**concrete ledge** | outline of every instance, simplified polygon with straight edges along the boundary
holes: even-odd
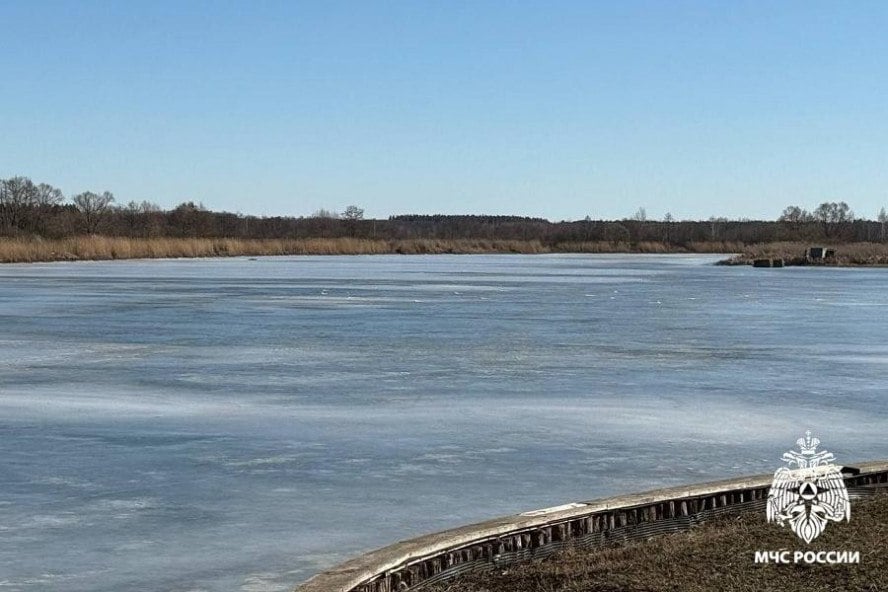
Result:
[[[520,560],[548,555],[567,545],[594,546],[608,541],[647,537],[655,534],[685,529],[714,515],[763,507],[773,475],[768,474],[662,489],[571,504],[504,517],[407,540],[367,553],[314,576],[297,588],[297,592],[392,592],[413,589],[423,584],[444,579],[472,570],[487,569]],[[859,463],[860,474],[845,476],[846,485],[853,489],[876,484],[888,484],[888,461]]]

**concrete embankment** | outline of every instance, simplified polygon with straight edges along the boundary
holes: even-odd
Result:
[[[504,517],[400,542],[360,556],[315,576],[297,588],[297,592],[391,592],[414,589],[471,571],[491,569],[526,559],[543,557],[570,546],[593,547],[616,541],[637,539],[684,530],[717,515],[750,511],[764,511],[772,475],[759,475],[695,485],[669,488],[584,502],[580,502]],[[853,499],[869,494],[873,487],[888,485],[888,460],[854,465],[859,471],[845,470],[845,482]]]

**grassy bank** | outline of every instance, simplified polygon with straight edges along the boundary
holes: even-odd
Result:
[[[64,239],[54,240],[0,238],[0,263],[121,259],[285,255],[415,254],[441,254],[522,253],[529,254],[559,252],[594,253],[621,253],[625,252],[652,253],[687,252],[712,253],[736,252],[742,245],[727,243],[694,243],[685,248],[654,242],[646,242],[633,245],[620,242],[582,242],[564,243],[548,246],[537,240],[496,240],[474,239],[444,240],[428,239],[392,240],[372,240],[345,238],[321,239],[255,239],[146,238],[142,239],[95,236],[82,236]]]
[[[751,264],[756,259],[783,259],[786,265],[802,265],[806,264],[804,257],[805,250],[813,244],[798,242],[779,242],[748,245],[742,247],[735,252],[739,254],[723,262],[730,265],[744,265]],[[829,246],[836,249],[835,259],[825,265],[844,266],[863,266],[888,265],[888,244],[860,242]]]
[[[375,240],[348,238],[312,239],[214,239],[192,238],[134,238],[91,236],[81,236],[57,240],[0,238],[0,263],[92,260],[282,255],[424,254],[545,253],[632,253],[655,254],[678,253],[738,253],[723,263],[743,265],[760,258],[782,258],[789,264],[800,264],[807,243],[774,243],[747,245],[728,242],[697,242],[681,246],[658,242],[635,243],[603,241],[544,243],[538,240],[440,239]],[[888,245],[872,243],[854,243],[836,246],[835,265],[888,265]]]
[[[537,253],[546,251],[538,241],[502,241],[468,240],[445,241],[429,240],[378,241],[345,238],[329,239],[234,239],[162,238],[140,239],[93,236],[83,236],[66,239],[54,240],[38,240],[0,239],[0,263],[155,258],[178,258],[283,255],[332,255],[400,253],[404,254],[467,253]]]
[[[808,545],[799,541],[789,529],[766,523],[761,513],[717,520],[690,531],[599,550],[569,550],[544,560],[517,565],[504,572],[471,574],[431,589],[438,592],[704,592],[729,590],[733,592],[774,592],[865,591],[888,590],[888,494],[852,503],[851,522],[829,525],[824,534]],[[754,554],[756,550],[773,551],[860,551],[859,565],[754,565]]]

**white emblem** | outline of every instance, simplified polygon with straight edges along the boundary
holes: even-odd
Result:
[[[767,522],[775,522],[782,527],[787,522],[793,532],[808,544],[823,532],[828,521],[850,520],[850,505],[840,466],[833,464],[834,455],[825,450],[816,452],[821,440],[811,436],[811,431],[806,431],[805,437],[797,440],[798,451],[792,450],[784,454],[782,460],[788,464],[775,472],[767,503]],[[788,468],[795,464],[795,469]]]

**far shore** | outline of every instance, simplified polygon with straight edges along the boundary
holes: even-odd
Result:
[[[760,258],[782,259],[787,266],[805,264],[803,256],[808,244],[791,242],[781,243],[747,244],[728,242],[695,242],[679,245],[660,242],[643,242],[637,243],[604,241],[545,243],[535,240],[455,239],[423,239],[383,240],[347,238],[264,239],[206,238],[134,238],[91,235],[59,239],[23,238],[0,238],[0,263],[32,263],[41,262],[253,256],[409,254],[543,254],[549,253],[656,254],[733,254],[719,263],[731,265],[747,265]],[[836,251],[836,257],[826,265],[849,266],[871,266],[888,265],[888,245],[879,243],[852,243],[832,246]]]
[[[746,245],[733,256],[719,263],[726,265],[751,265],[757,260],[779,261],[782,266],[852,267],[871,267],[888,266],[888,243],[862,242],[821,245],[821,244],[794,242],[776,242]],[[814,262],[806,258],[806,249],[813,246],[826,246],[836,252],[830,259]]]
[[[208,238],[132,238],[91,235],[60,239],[24,239],[0,238],[0,263],[21,263],[69,261],[258,256],[311,255],[436,254],[510,254],[582,253],[731,253],[738,245],[722,243],[697,243],[682,247],[655,242],[634,244],[615,242],[587,242],[544,244],[540,240],[446,239],[422,239],[380,240],[349,238],[265,239]]]

